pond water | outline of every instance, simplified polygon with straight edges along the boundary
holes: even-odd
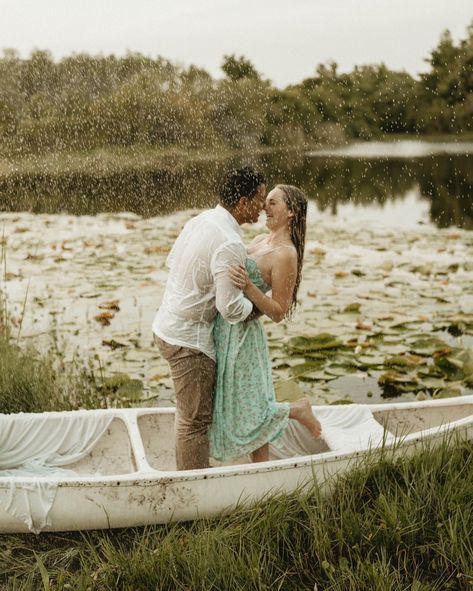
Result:
[[[292,321],[275,324],[265,320],[279,398],[290,399],[304,392],[316,402],[327,403],[342,399],[360,402],[389,400],[393,395],[409,401],[418,396],[445,396],[473,391],[473,227],[471,154],[424,153],[421,157],[397,158],[366,157],[372,146],[364,144],[356,147],[356,155],[338,152],[305,154],[281,153],[251,158],[193,164],[181,172],[125,177],[93,182],[75,179],[64,194],[57,187],[29,179],[29,193],[5,194],[0,198],[0,238],[7,256],[0,287],[7,296],[9,309],[22,340],[47,350],[53,345],[67,357],[94,358],[109,376],[123,373],[142,382],[143,388],[132,403],[172,405],[173,395],[168,369],[152,344],[150,326],[167,278],[166,256],[182,225],[201,207],[213,205],[214,180],[228,165],[249,162],[261,166],[271,184],[284,181],[302,186],[311,198],[303,281],[300,288],[298,313]],[[244,229],[245,240],[264,230],[262,223]],[[75,194],[78,185],[94,187],[91,193]],[[143,189],[153,186],[150,195]]]
[[[164,170],[130,168],[101,175],[74,171],[52,176],[46,173],[15,174],[0,178],[0,211],[28,211],[38,213],[68,213],[76,215],[94,215],[98,213],[128,211],[144,217],[152,217],[190,208],[214,206],[215,202],[215,181],[230,166],[250,163],[261,169],[267,178],[269,186],[282,182],[299,185],[314,203],[319,211],[343,218],[368,218],[402,227],[431,222],[439,227],[473,228],[473,142],[431,142],[407,140],[398,142],[359,143],[336,149],[305,153],[290,151],[239,157],[228,160],[215,157]]]

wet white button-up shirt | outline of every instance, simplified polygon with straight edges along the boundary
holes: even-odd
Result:
[[[177,239],[167,259],[167,265],[170,270],[162,302],[153,321],[153,332],[169,344],[197,349],[215,360],[215,351],[212,333],[212,324],[217,311],[231,324],[246,320],[254,306],[231,281],[228,272],[228,267],[245,263],[246,251],[242,241],[240,228],[234,217],[219,204],[215,209],[206,211],[188,221]]]

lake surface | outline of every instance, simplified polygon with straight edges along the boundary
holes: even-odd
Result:
[[[199,208],[214,205],[214,182],[228,166],[252,163],[263,170],[270,186],[283,181],[301,186],[310,197],[306,255],[296,318],[278,325],[265,319],[276,383],[290,386],[279,397],[288,400],[302,392],[319,404],[340,400],[361,402],[389,400],[394,395],[410,401],[416,397],[473,393],[473,316],[473,180],[471,143],[452,153],[441,144],[403,142],[391,145],[357,144],[336,150],[305,154],[282,152],[248,159],[216,160],[194,163],[178,171],[125,172],[105,178],[70,175],[58,183],[47,176],[12,180],[0,189],[0,242],[6,254],[0,289],[7,297],[16,332],[40,349],[55,347],[68,359],[95,360],[107,376],[124,373],[143,382],[142,404],[174,404],[169,369],[153,346],[150,327],[167,279],[166,257],[181,227]],[[291,349],[291,343],[300,337],[321,338],[306,353]],[[245,241],[265,229],[262,223],[243,228]]]
[[[356,143],[342,148],[305,153],[295,151],[238,157],[227,160],[213,158],[176,167],[170,170],[130,169],[102,176],[76,172],[66,173],[59,177],[46,174],[18,174],[0,180],[0,211],[28,211],[36,213],[66,213],[78,215],[128,211],[148,218],[190,208],[209,207],[215,204],[215,182],[228,167],[251,163],[262,170],[267,177],[269,186],[283,182],[298,185],[304,190],[320,212],[327,212],[341,219],[376,219],[381,224],[397,225],[401,227],[432,223],[441,228],[452,226],[469,229],[473,228],[473,142],[434,142],[406,140],[397,142]]]

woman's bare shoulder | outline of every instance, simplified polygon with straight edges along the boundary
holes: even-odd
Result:
[[[295,246],[291,244],[287,244],[289,245],[282,245],[279,247],[275,249],[275,254],[280,258],[282,258],[288,260],[295,258],[297,259],[297,250]]]
[[[297,263],[298,257],[297,251],[295,247],[290,245],[286,245],[288,246],[283,246],[276,249],[271,253],[273,258],[273,266],[276,265],[281,268],[289,269],[294,266],[297,267]]]

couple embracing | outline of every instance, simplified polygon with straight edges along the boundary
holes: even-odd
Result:
[[[265,315],[277,323],[289,316],[294,309],[301,276],[305,239],[307,200],[302,191],[290,185],[278,185],[266,196],[266,182],[262,175],[250,167],[228,171],[219,185],[219,205],[194,217],[183,228],[168,257],[169,275],[162,303],[152,324],[156,344],[170,367],[176,398],[176,460],[179,471],[209,467],[209,455],[221,462],[249,454],[254,462],[268,460],[269,442],[277,440],[291,418],[299,421],[316,437],[320,436],[321,428],[307,399],[288,404],[276,402],[266,335],[259,316]],[[258,236],[246,248],[242,240],[240,225],[255,222],[264,208],[269,232]]]

